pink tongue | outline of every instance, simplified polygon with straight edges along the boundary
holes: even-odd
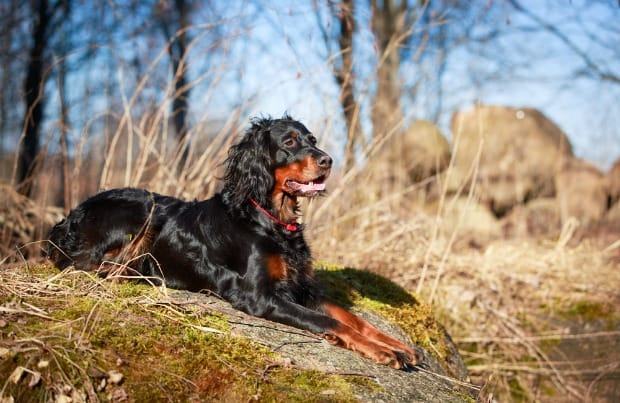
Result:
[[[321,191],[325,189],[325,185],[324,183],[320,183],[314,184],[315,183],[304,184],[292,181],[288,184],[292,189],[297,190],[302,192],[317,191]]]

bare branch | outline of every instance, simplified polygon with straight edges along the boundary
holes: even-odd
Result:
[[[616,84],[620,84],[620,76],[608,71],[603,71],[596,62],[591,59],[586,52],[582,50],[569,38],[561,31],[551,24],[529,10],[521,5],[518,0],[507,0],[514,8],[534,21],[565,44],[571,51],[581,58],[590,72],[595,76],[604,81],[607,81]]]

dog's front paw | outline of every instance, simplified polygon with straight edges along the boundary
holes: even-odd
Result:
[[[388,366],[395,369],[404,369],[413,367],[423,360],[423,355],[419,356],[416,354],[411,355],[406,352],[398,350],[394,350],[381,346],[376,346],[370,353],[368,357],[377,363]]]

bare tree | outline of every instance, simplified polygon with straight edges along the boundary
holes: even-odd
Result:
[[[25,35],[24,22],[30,14],[29,6],[15,1],[0,3],[0,125],[0,153],[4,152],[5,139],[9,138],[9,133],[14,133],[19,131],[18,127],[21,123],[16,116],[21,114],[15,113],[15,94],[21,92],[14,73],[18,66],[24,68],[18,63],[25,59],[26,54],[22,50],[24,47],[22,42],[27,35]]]
[[[190,89],[188,85],[187,74],[186,56],[189,39],[188,28],[189,30],[189,16],[190,6],[186,0],[175,0],[172,11],[160,3],[157,4],[157,14],[160,24],[160,28],[167,39],[171,40],[168,49],[173,74],[174,86],[174,90],[171,110],[173,123],[176,135],[182,154],[180,162],[181,167],[185,164],[189,151],[187,135],[188,131],[188,124],[187,120],[189,105],[188,101]]]
[[[326,24],[321,18],[320,8],[315,0],[314,4],[315,16],[325,44],[328,54],[326,58],[329,63],[332,74],[340,90],[339,98],[347,129],[345,152],[343,164],[344,173],[355,164],[355,147],[364,140],[360,122],[360,106],[356,98],[355,90],[354,55],[354,35],[356,28],[356,23],[354,14],[355,8],[355,0],[342,0],[341,2],[329,2],[329,19],[337,20],[338,33],[329,33],[327,27],[332,25],[330,20]],[[332,43],[336,36],[339,50],[336,52],[332,50]]]
[[[508,3],[513,6],[516,11],[520,12],[556,38],[583,63],[583,68],[575,75],[585,75],[600,81],[616,85],[620,85],[620,72],[614,71],[610,69],[606,69],[591,57],[586,50],[582,49],[578,44],[559,28],[528,8],[523,6],[518,0],[508,0]],[[594,34],[590,34],[590,40],[607,47],[607,45]],[[600,4],[609,7],[620,8],[620,1],[617,6],[606,2]],[[617,44],[613,44],[613,51],[617,53]],[[614,10],[609,9],[610,15],[612,15]]]
[[[372,16],[372,28],[375,38],[379,60],[376,71],[377,79],[376,83],[377,87],[373,103],[371,114],[373,125],[373,138],[377,139],[388,134],[392,130],[398,130],[403,124],[403,112],[401,104],[401,97],[402,85],[399,77],[400,61],[400,49],[411,34],[408,24],[410,9],[407,0],[387,0],[381,1],[371,0]]]
[[[414,84],[408,89],[400,77],[402,63],[416,63],[423,59],[432,42],[433,46],[447,47],[445,30],[443,25],[431,35],[431,26],[436,23],[429,15],[430,0],[421,0],[411,5],[406,1],[390,0],[382,1],[371,0],[369,4],[371,13],[369,24],[375,39],[375,48],[377,59],[374,76],[367,81],[374,83],[374,95],[370,107],[370,117],[373,124],[372,138],[377,140],[402,131],[405,120],[403,109],[403,97],[414,98],[418,85]],[[343,0],[339,2],[329,3],[331,14],[337,17],[339,33],[329,34],[325,24],[317,17],[328,51],[332,72],[340,88],[340,101],[347,126],[347,138],[344,167],[345,172],[352,164],[356,147],[360,144],[365,145],[360,122],[360,104],[356,98],[356,84],[354,66],[354,60],[364,59],[365,56],[354,52],[354,38],[357,22],[355,18],[355,0]],[[446,52],[435,51],[436,55],[441,55],[439,62],[438,77],[445,71]],[[438,100],[434,115],[439,115],[441,108],[441,83],[437,83]],[[395,154],[392,159],[399,160],[403,149],[397,144],[393,144]],[[330,46],[336,36],[339,47],[338,53],[330,51]],[[420,21],[421,26],[414,36],[414,25]],[[412,52],[412,48],[418,46],[419,52]],[[415,57],[408,58],[415,53]]]
[[[360,107],[356,99],[355,93],[353,65],[354,56],[353,49],[353,37],[355,29],[354,8],[354,0],[344,0],[339,4],[338,16],[340,23],[340,27],[339,44],[341,61],[340,66],[333,69],[336,80],[340,88],[340,101],[344,115],[347,127],[347,141],[345,149],[345,156],[343,166],[344,172],[348,171],[354,163],[355,159],[354,155],[356,146],[363,138],[360,125]]]
[[[32,41],[28,57],[27,71],[23,86],[25,107],[23,123],[23,135],[19,150],[18,167],[18,175],[19,191],[26,196],[31,196],[33,181],[36,175],[39,152],[40,133],[43,121],[45,104],[44,90],[48,75],[45,70],[49,68],[50,44],[51,38],[69,14],[71,4],[70,0],[59,0],[51,3],[47,0],[32,0],[31,5],[31,12],[33,20]]]
[[[44,66],[45,54],[48,43],[49,30],[52,10],[47,0],[36,0],[31,3],[33,20],[32,43],[29,54],[27,73],[24,84],[25,102],[24,134],[19,156],[19,176],[20,190],[24,195],[29,196],[32,190],[32,179],[35,168],[35,160],[39,151],[39,135],[42,122],[44,107],[43,89],[44,85]]]

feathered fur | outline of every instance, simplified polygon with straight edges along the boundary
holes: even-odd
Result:
[[[240,141],[230,149],[226,163],[223,191],[207,200],[187,202],[141,189],[127,188],[110,190],[91,197],[72,210],[68,217],[53,228],[49,236],[48,257],[61,269],[72,265],[78,269],[98,271],[102,276],[117,271],[141,276],[170,287],[195,291],[209,290],[227,300],[236,308],[250,314],[320,334],[333,343],[355,351],[377,362],[400,368],[417,363],[421,356],[415,349],[379,331],[370,324],[326,299],[313,275],[311,254],[303,235],[303,228],[295,223],[298,213],[297,197],[313,197],[323,192],[332,164],[331,158],[316,146],[316,140],[304,125],[287,116],[280,119],[260,118],[252,121],[251,126]]]

